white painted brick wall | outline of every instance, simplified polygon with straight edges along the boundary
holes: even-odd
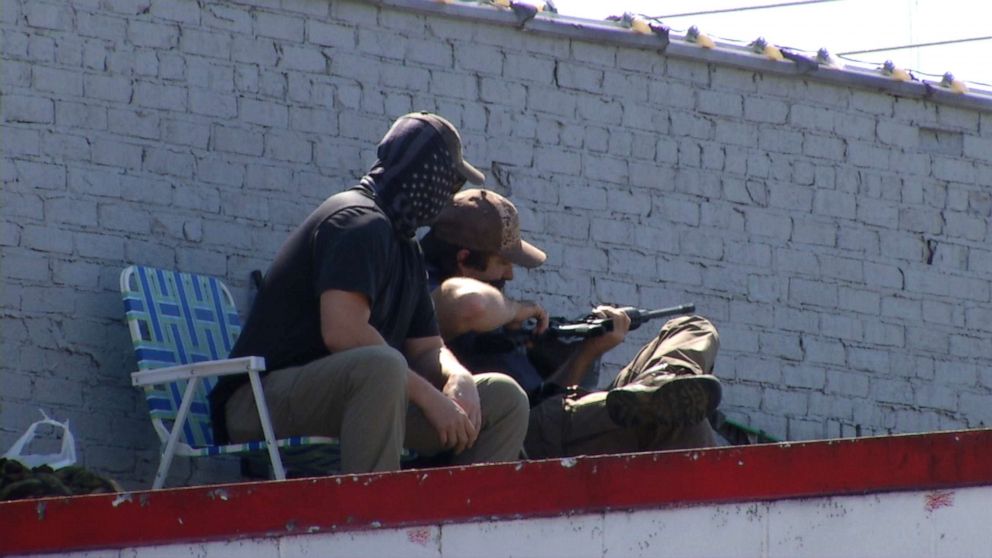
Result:
[[[521,210],[524,232],[550,254],[545,267],[520,274],[514,292],[543,300],[555,314],[574,315],[601,301],[656,307],[691,301],[722,330],[716,373],[726,379],[723,409],[731,416],[790,439],[971,427],[992,423],[992,250],[992,116],[977,111],[794,77],[763,74],[606,43],[524,32],[511,27],[378,7],[358,0],[201,2],[186,0],[8,1],[0,11],[3,40],[3,134],[0,319],[0,449],[9,445],[42,407],[58,418],[71,418],[83,462],[132,486],[145,486],[155,468],[157,446],[142,400],[127,381],[133,362],[116,287],[118,270],[133,262],[219,275],[233,285],[244,313],[250,300],[249,272],[266,266],[287,232],[325,196],[350,185],[373,163],[375,143],[395,116],[418,109],[439,111],[461,127],[470,159],[489,169],[490,186],[512,196]],[[176,465],[174,483],[233,479],[237,470],[231,461]],[[606,379],[652,335],[652,324],[605,358]]]

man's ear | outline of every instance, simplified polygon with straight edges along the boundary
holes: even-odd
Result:
[[[469,257],[471,252],[466,248],[460,248],[456,253],[456,266],[458,270],[459,275],[465,275],[465,269],[466,267],[465,262]]]

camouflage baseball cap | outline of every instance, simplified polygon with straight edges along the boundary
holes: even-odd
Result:
[[[508,199],[493,191],[481,189],[468,189],[457,193],[450,204],[440,214],[431,229],[432,234],[443,241],[473,250],[499,254],[514,264],[529,268],[540,266],[546,260],[546,254],[531,244],[521,239],[517,209]]]

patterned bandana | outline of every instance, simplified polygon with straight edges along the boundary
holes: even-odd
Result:
[[[391,219],[395,230],[401,237],[412,238],[418,228],[432,224],[439,214],[450,202],[452,197],[466,180],[456,171],[450,151],[440,134],[430,125],[415,119],[401,119],[396,122],[380,143],[378,149],[378,160],[366,176],[362,178],[361,184],[374,192],[379,206]]]

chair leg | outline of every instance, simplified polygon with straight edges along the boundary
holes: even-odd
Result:
[[[186,419],[200,381],[199,377],[193,377],[188,382],[184,393],[183,398],[164,451],[161,457],[160,462],[153,485],[153,490],[161,489],[164,485],[165,479],[172,462],[181,432]]]
[[[152,489],[157,490],[162,488],[164,484],[166,476],[171,465],[172,457],[171,455],[167,456],[164,453],[160,458],[160,462],[153,484]]]
[[[277,480],[286,480],[286,475],[274,434],[270,417],[258,373],[256,370],[249,370],[249,376],[267,447],[274,474]]]

